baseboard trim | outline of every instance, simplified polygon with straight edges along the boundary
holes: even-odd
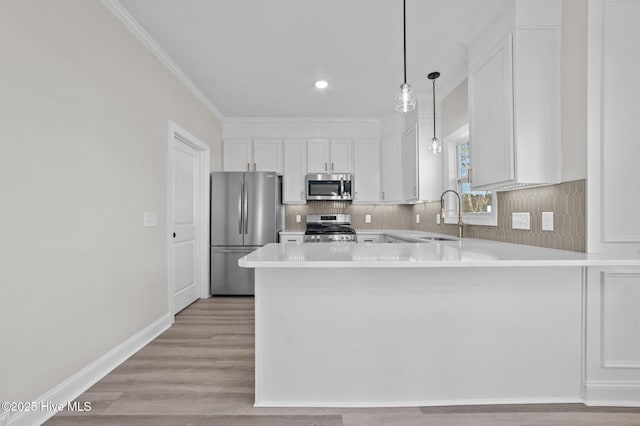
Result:
[[[581,403],[582,399],[576,395],[575,397],[559,398],[517,398],[507,399],[503,398],[489,399],[431,400],[399,401],[381,401],[377,402],[365,401],[349,401],[345,402],[327,401],[304,402],[296,401],[256,401],[253,407],[293,407],[316,408],[377,408],[402,407],[454,406],[479,405],[506,405],[529,404],[556,404]]]
[[[587,381],[585,384],[585,391],[584,404],[588,406],[612,406],[635,407],[640,407],[640,381]]]
[[[36,406],[40,407],[44,406],[49,407],[67,404],[75,399],[131,356],[158,336],[172,325],[172,316],[167,313],[83,369],[35,400]],[[0,425],[15,426],[29,426],[41,424],[58,412],[54,410],[32,411],[15,413],[0,413]],[[3,424],[3,414],[7,416]]]

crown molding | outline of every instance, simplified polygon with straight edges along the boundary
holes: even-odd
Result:
[[[118,0],[100,0],[103,4],[162,64],[192,93],[195,98],[221,122],[225,119],[223,115],[182,70],[142,27],[120,3]]]
[[[379,118],[355,117],[227,117],[222,120],[226,123],[243,123],[247,122],[252,123],[324,123],[330,122],[343,123],[363,123],[372,124],[380,123],[381,119]]]

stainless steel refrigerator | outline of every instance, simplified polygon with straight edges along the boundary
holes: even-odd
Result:
[[[278,241],[278,233],[282,230],[284,222],[284,207],[281,202],[281,178],[274,172],[212,172],[211,177],[211,277],[210,289],[212,295],[254,295],[254,270],[250,268],[239,268],[238,259],[266,244]]]

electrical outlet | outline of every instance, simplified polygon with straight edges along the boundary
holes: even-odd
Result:
[[[438,224],[438,226],[441,222],[441,217],[438,213],[436,216],[436,224]]]
[[[512,213],[512,229],[530,230],[530,212],[523,212],[521,213]]]
[[[545,231],[553,231],[554,229],[554,213],[552,212],[542,212],[542,230]]]
[[[158,223],[158,221],[157,212],[146,212],[144,213],[143,226],[146,227],[156,227]]]
[[[419,224],[420,222],[420,214],[416,214],[416,224]]]
[[[296,220],[295,218],[296,223],[301,223],[301,215],[296,215]]]
[[[371,224],[371,216],[370,214],[366,214],[365,217],[365,223],[369,224],[370,222]]]

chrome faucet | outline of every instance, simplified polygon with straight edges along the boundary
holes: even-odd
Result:
[[[443,192],[441,196],[441,219],[444,224],[445,214],[444,201],[444,197],[448,192],[452,192],[457,196],[458,204],[458,237],[463,239],[463,228],[465,225],[462,220],[461,199],[459,194],[457,191],[449,189]]]

